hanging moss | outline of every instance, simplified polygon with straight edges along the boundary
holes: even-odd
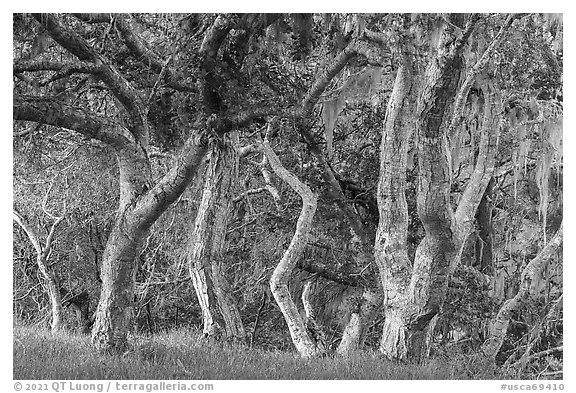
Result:
[[[561,121],[547,121],[542,126],[542,137],[544,140],[544,145],[542,153],[539,159],[536,175],[536,181],[539,192],[539,205],[538,210],[542,225],[544,236],[544,244],[547,240],[546,237],[547,215],[549,200],[549,182],[550,174],[553,164],[558,171],[561,164],[562,152],[561,146],[562,140],[562,125]]]
[[[322,103],[322,109],[321,113],[322,119],[325,129],[325,134],[327,146],[327,153],[330,158],[333,153],[333,133],[338,115],[343,110],[347,103],[360,103],[370,101],[372,104],[379,103],[373,99],[377,95],[382,79],[383,68],[379,67],[368,66],[361,71],[350,76],[339,91],[337,96]]]

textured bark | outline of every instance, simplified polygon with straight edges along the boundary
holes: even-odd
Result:
[[[197,212],[194,226],[188,248],[188,263],[192,279],[203,314],[205,336],[213,336],[222,331],[228,339],[243,341],[245,337],[245,331],[236,302],[231,292],[231,288],[222,263],[226,250],[226,235],[228,224],[228,219],[231,209],[231,193],[235,175],[236,155],[232,146],[226,144],[221,152],[219,147],[215,147],[212,152],[207,170],[202,200]]]
[[[211,271],[210,262],[208,256],[209,241],[210,237],[209,225],[211,210],[213,205],[215,160],[212,155],[211,161],[208,165],[202,197],[200,204],[197,210],[193,228],[187,248],[187,261],[190,273],[200,307],[202,311],[203,325],[203,333],[205,337],[217,337],[221,332],[223,323],[219,320],[219,316],[211,276]]]
[[[446,127],[451,102],[456,94],[457,86],[463,66],[462,52],[464,43],[471,32],[475,19],[470,17],[461,37],[455,29],[455,25],[462,25],[463,15],[450,15],[451,24],[446,24],[440,40],[435,58],[430,60],[424,76],[424,83],[417,107],[418,125],[418,163],[419,173],[417,195],[417,204],[418,214],[425,231],[425,236],[416,251],[411,280],[408,289],[412,314],[406,319],[408,332],[406,336],[409,355],[413,360],[420,361],[428,354],[427,341],[429,334],[430,323],[439,311],[445,299],[450,273],[450,267],[456,252],[453,236],[453,212],[450,204],[451,170],[446,134]]]
[[[407,250],[408,212],[405,193],[408,144],[409,138],[415,125],[414,113],[415,95],[414,76],[408,56],[404,55],[397,73],[393,90],[388,104],[380,149],[380,167],[377,197],[380,217],[374,246],[375,260],[377,264],[384,293],[385,320],[380,349],[388,358],[405,359],[407,355],[405,324],[402,314],[410,312],[407,299],[407,288],[410,282],[411,268]]]
[[[315,287],[315,281],[309,280],[304,283],[301,299],[303,306],[305,317],[305,325],[308,333],[315,343],[316,346],[320,352],[326,352],[327,348],[326,334],[321,324],[317,320],[316,308],[313,301],[313,295]]]
[[[352,310],[350,318],[343,332],[341,341],[336,352],[342,356],[348,356],[362,347],[367,333],[367,329],[376,316],[376,314],[382,303],[382,297],[381,293],[374,291],[369,288],[364,288],[360,301],[357,304],[356,308]]]
[[[96,317],[92,333],[92,341],[100,350],[115,352],[124,352],[127,348],[127,333],[131,325],[134,293],[135,274],[137,269],[136,260],[140,253],[147,231],[137,230],[135,225],[130,219],[129,214],[121,214],[120,218],[116,223],[108,239],[103,256],[101,273],[102,283],[100,298],[96,313]]]
[[[194,135],[188,139],[170,171],[151,188],[149,188],[149,163],[143,151],[134,146],[117,152],[120,174],[120,200],[116,223],[108,239],[103,256],[101,272],[102,284],[101,295],[92,332],[92,341],[97,348],[111,352],[121,352],[127,348],[127,334],[132,316],[132,304],[137,266],[136,262],[150,228],[162,213],[176,200],[195,177],[197,171],[208,151],[207,143],[201,135]]]
[[[295,268],[305,249],[309,233],[312,227],[313,218],[316,210],[317,198],[312,192],[310,188],[303,183],[291,173],[284,168],[276,155],[267,142],[263,142],[262,149],[274,172],[293,189],[299,194],[302,200],[302,209],[291,242],[273,273],[270,282],[270,287],[272,294],[285,318],[294,345],[301,356],[307,358],[318,356],[322,353],[308,333],[306,327],[290,294],[288,287],[288,282],[293,269]]]
[[[25,232],[35,249],[36,253],[36,259],[38,267],[44,281],[44,286],[47,292],[51,306],[51,331],[58,331],[63,329],[63,305],[57,278],[52,270],[48,265],[48,258],[56,227],[63,220],[59,217],[52,225],[49,233],[44,244],[41,243],[39,235],[26,221],[18,212],[13,211],[13,219]]]
[[[494,172],[500,132],[499,115],[501,111],[501,100],[495,88],[491,82],[485,80],[480,82],[484,97],[484,111],[478,147],[478,153],[474,169],[458,204],[455,214],[454,231],[457,254],[452,263],[452,270],[459,264],[465,243],[473,229],[476,213]]]
[[[488,338],[482,346],[482,351],[486,355],[494,360],[499,351],[505,338],[509,324],[511,320],[513,312],[521,308],[529,299],[531,285],[540,276],[550,260],[557,252],[563,244],[563,225],[562,223],[554,237],[540,252],[534,259],[530,261],[523,271],[521,277],[520,287],[517,293],[513,298],[506,300],[491,324]]]
[[[128,130],[112,122],[106,117],[96,115],[82,109],[74,107],[50,98],[44,98],[18,95],[16,93],[13,97],[13,120],[32,121],[64,128],[75,131],[85,136],[99,140],[117,149],[121,149],[129,144],[134,143],[134,138]]]
[[[375,247],[375,252],[386,296],[386,318],[380,350],[390,358],[420,360],[427,355],[431,326],[445,299],[451,264],[456,253],[453,236],[453,213],[450,203],[451,169],[446,134],[450,105],[455,95],[463,63],[462,50],[473,28],[478,16],[470,16],[464,25],[464,14],[451,14],[444,25],[439,43],[422,79],[422,86],[416,110],[418,135],[418,160],[419,172],[417,196],[418,213],[426,234],[416,251],[414,263],[411,269],[406,252],[407,220],[404,191],[406,163],[406,141],[408,132],[400,127],[402,121],[410,118],[407,105],[402,105],[406,95],[405,79],[409,75],[406,60],[402,63],[389,104],[386,122],[386,130],[381,148],[381,178],[379,184],[379,203],[380,219]],[[386,138],[390,138],[392,142],[385,143]]]

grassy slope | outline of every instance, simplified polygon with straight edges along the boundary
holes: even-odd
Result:
[[[14,331],[14,379],[56,379],[60,380],[89,379],[166,379],[170,380],[183,379],[211,380],[224,379],[458,379],[495,378],[490,373],[482,372],[475,367],[463,366],[462,359],[449,362],[437,360],[418,366],[390,362],[364,351],[351,359],[331,358],[304,360],[292,353],[254,350],[229,345],[201,343],[196,332],[178,331],[160,334],[148,339],[135,338],[132,350],[122,356],[111,356],[96,353],[90,346],[89,337],[66,333],[53,334],[47,331],[31,327],[15,326]]]

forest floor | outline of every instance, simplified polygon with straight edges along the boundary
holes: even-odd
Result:
[[[151,337],[133,337],[131,350],[119,357],[97,353],[91,346],[89,336],[65,332],[54,334],[41,328],[26,326],[14,326],[13,365],[13,378],[19,380],[36,380],[40,379],[65,380],[119,379],[140,380],[211,380],[318,379],[322,380],[339,379],[374,379],[387,380],[410,379],[492,379],[497,378],[493,373],[460,357],[432,359],[423,365],[403,364],[386,360],[372,352],[362,352],[350,358],[331,357],[309,360],[304,360],[292,352],[270,351],[250,349],[236,345],[209,343],[199,339],[199,332],[180,330],[157,334]]]

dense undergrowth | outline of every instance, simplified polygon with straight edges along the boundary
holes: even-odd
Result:
[[[427,363],[419,365],[391,362],[372,352],[361,352],[350,358],[330,357],[308,360],[301,359],[295,352],[267,351],[229,344],[211,343],[201,340],[198,332],[183,329],[160,333],[150,337],[138,336],[131,338],[131,350],[122,355],[113,356],[98,353],[91,347],[89,336],[65,332],[55,333],[33,326],[14,326],[13,377],[20,380],[55,379],[71,380],[110,379],[167,380],[192,379],[196,380],[249,379],[473,379],[493,379],[499,376],[480,359],[457,354],[429,359]]]

